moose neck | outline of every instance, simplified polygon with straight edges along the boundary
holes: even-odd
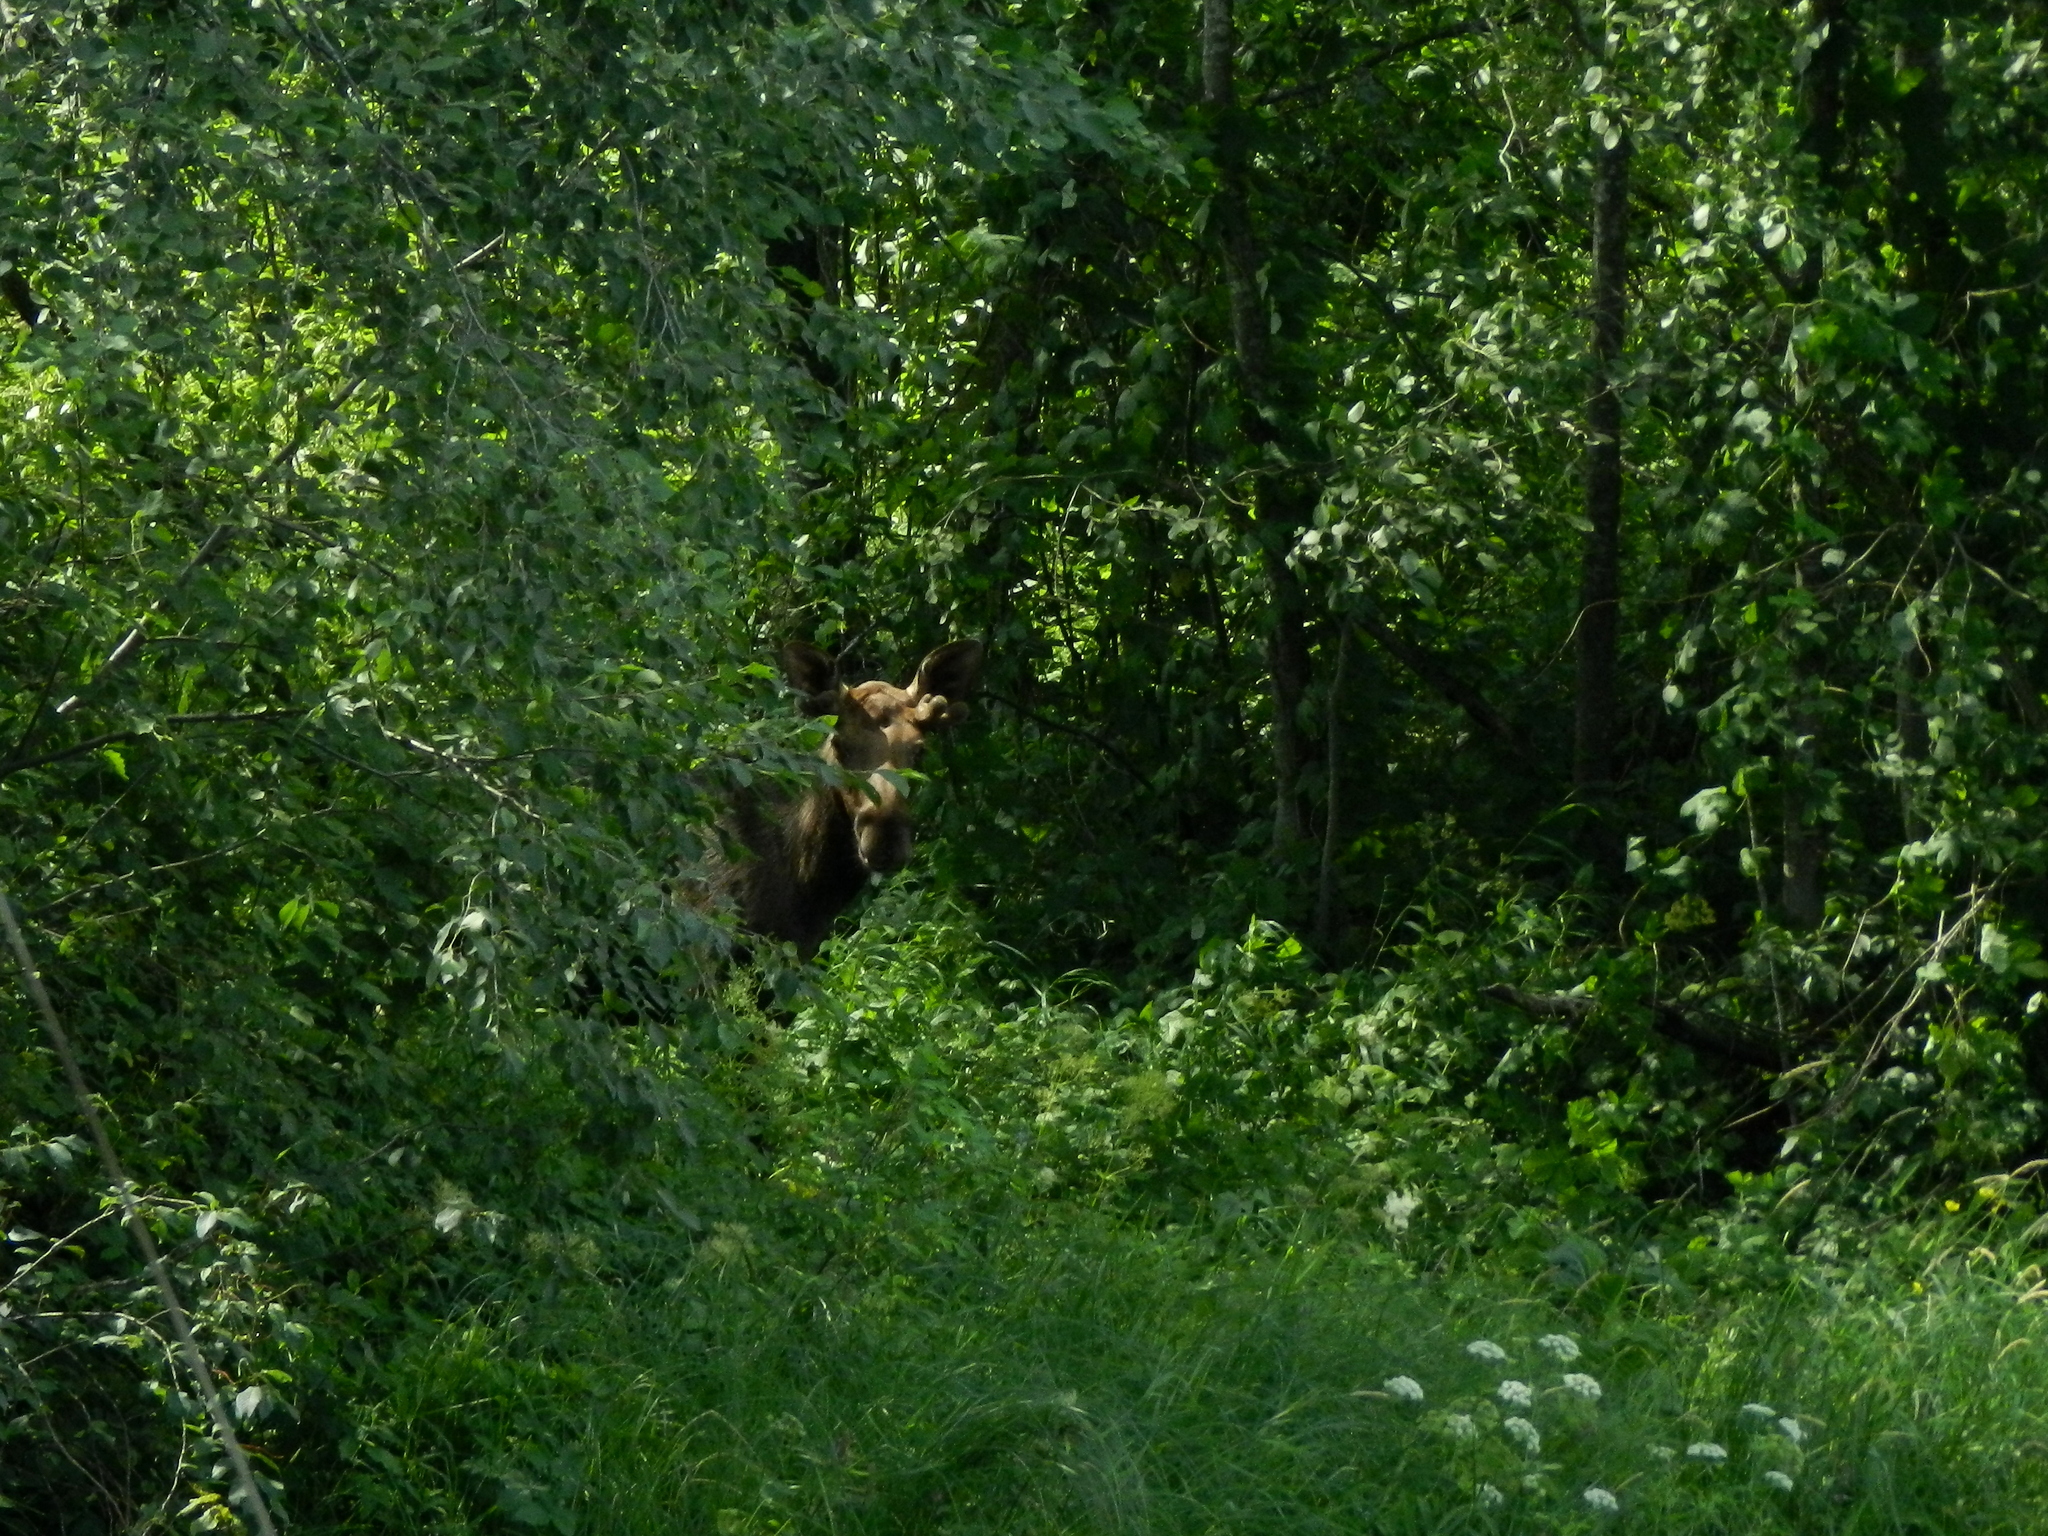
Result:
[[[838,792],[820,786],[786,799],[770,795],[746,794],[734,804],[728,826],[746,850],[745,858],[726,865],[722,879],[737,898],[746,928],[763,937],[791,943],[808,960],[826,937],[835,918],[858,896],[870,877],[859,856],[854,820]]]
[[[854,819],[840,794],[828,789],[814,789],[795,799],[785,814],[785,836],[791,859],[796,901],[804,934],[791,934],[807,957],[822,941],[834,918],[860,894],[871,876],[859,853]]]

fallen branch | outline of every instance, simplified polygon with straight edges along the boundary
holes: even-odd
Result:
[[[1772,1042],[1760,1038],[1739,1022],[1715,1016],[1703,1020],[1676,1004],[1660,1001],[1647,1004],[1655,1030],[1675,1042],[1762,1070],[1775,1071],[1783,1069],[1784,1057]],[[1484,988],[1481,994],[1537,1017],[1584,1019],[1599,1006],[1599,999],[1582,995],[1530,993],[1503,983]]]
[[[1043,729],[1071,736],[1092,746],[1138,783],[1142,785],[1148,782],[1147,776],[1126,753],[1099,735],[1086,729],[1042,715],[1015,701],[984,688],[980,691],[982,698],[1005,707]]]
[[[1465,712],[1473,723],[1505,745],[1519,750],[1525,745],[1520,733],[1474,688],[1462,680],[1437,656],[1397,635],[1392,629],[1372,618],[1354,615],[1349,621],[1429,687]]]

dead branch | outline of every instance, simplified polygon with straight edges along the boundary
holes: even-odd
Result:
[[[1657,1001],[1647,1004],[1654,1029],[1672,1041],[1760,1070],[1779,1071],[1784,1067],[1783,1053],[1742,1023],[1717,1015],[1695,1016],[1691,1011],[1670,1002]],[[1590,996],[1530,993],[1503,983],[1484,988],[1481,994],[1537,1017],[1583,1019],[1599,1007],[1599,1000]]]

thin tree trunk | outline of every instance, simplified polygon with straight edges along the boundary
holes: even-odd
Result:
[[[1573,777],[1575,791],[1584,801],[1603,801],[1611,787],[1613,775],[1622,499],[1622,411],[1618,385],[1625,326],[1626,230],[1631,144],[1626,137],[1596,155],[1593,221],[1591,379],[1586,408],[1585,509],[1588,527],[1584,537],[1577,623]]]
[[[1967,270],[1954,238],[1954,200],[1949,183],[1951,154],[1949,124],[1953,103],[1946,86],[1943,54],[1944,28],[1941,11],[1932,7],[1909,7],[1905,39],[1898,50],[1904,68],[1918,75],[1917,82],[1895,100],[1900,152],[1895,198],[1897,227],[1908,234],[1906,276],[1910,285],[1946,303],[1968,287]]]
[[[1845,81],[1856,53],[1857,29],[1847,0],[1816,0],[1811,13],[1812,25],[1824,35],[1799,74],[1797,96],[1800,123],[1799,150],[1815,158],[1818,181],[1828,195],[1824,202],[1830,206],[1847,190],[1843,165],[1845,145]],[[1823,242],[1814,241],[1797,273],[1790,274],[1790,296],[1799,302],[1811,302],[1818,294],[1824,254]]]
[[[1922,697],[1929,671],[1919,638],[1905,614],[1895,618],[1896,661],[1894,673],[1895,719],[1901,762],[1909,769],[1925,760],[1929,744],[1928,723]],[[1915,804],[1917,785],[1910,771],[1902,774],[1897,784],[1901,824],[1902,841],[1911,842],[1924,838],[1928,829]]]
[[[1235,39],[1232,0],[1202,0],[1202,94],[1213,124],[1220,181],[1210,216],[1219,240],[1231,305],[1233,341],[1243,402],[1242,431],[1261,450],[1276,447],[1280,437],[1266,409],[1272,402],[1271,317],[1260,280],[1264,257],[1252,225],[1243,140],[1234,76]],[[1275,787],[1274,847],[1279,853],[1304,840],[1306,832],[1300,791],[1308,748],[1299,721],[1310,678],[1306,600],[1299,577],[1286,561],[1308,497],[1295,477],[1271,463],[1260,464],[1253,506],[1263,570],[1269,593],[1268,668],[1272,701],[1272,740]]]
[[[1273,703],[1272,736],[1275,782],[1275,852],[1282,852],[1306,839],[1306,820],[1301,801],[1301,783],[1310,748],[1300,723],[1300,712],[1308,690],[1311,668],[1307,638],[1306,599],[1298,576],[1287,564],[1284,551],[1275,547],[1271,529],[1261,553],[1271,595],[1271,620],[1267,656]]]
[[[1818,763],[1817,744],[1820,718],[1810,703],[1803,700],[1791,711],[1790,724],[1795,739],[1789,757],[1794,768],[1784,791],[1784,840],[1782,906],[1787,925],[1805,931],[1818,927],[1825,915],[1822,879],[1824,832],[1818,820],[1818,797],[1813,792]]]
[[[1825,840],[1820,775],[1823,712],[1821,704],[1825,682],[1812,657],[1795,652],[1792,669],[1796,687],[1788,717],[1791,740],[1783,756],[1783,845],[1781,907],[1787,926],[1808,931],[1819,926],[1826,914],[1823,875]],[[1822,601],[1826,577],[1818,548],[1809,549],[1797,565],[1797,581]]]
[[[1318,881],[1315,926],[1317,944],[1326,960],[1330,957],[1338,922],[1335,868],[1342,837],[1345,781],[1341,729],[1351,638],[1351,625],[1340,622],[1325,724],[1326,766],[1325,818]]]

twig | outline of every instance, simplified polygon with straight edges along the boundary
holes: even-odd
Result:
[[[111,1211],[104,1209],[62,1237],[49,1242],[49,1246],[34,1259],[18,1268],[10,1278],[10,1284],[17,1286],[45,1262],[60,1253],[80,1236],[107,1218]]]
[[[468,255],[455,262],[452,270],[460,272],[492,256],[506,241],[507,235],[502,232],[493,237],[483,245]]]
[[[1007,697],[983,688],[980,692],[982,697],[1001,705],[1044,729],[1068,735],[1093,746],[1136,782],[1142,785],[1149,782],[1148,777],[1125,752],[1099,735],[1084,728],[1044,716]]]
[[[1969,906],[1952,924],[1938,929],[1937,934],[1913,962],[1911,973],[1916,982],[1906,998],[1876,1033],[1859,1064],[1848,1073],[1827,1106],[1815,1117],[1827,1121],[1844,1111],[1855,1092],[1888,1049],[1900,1029],[1929,990],[1930,983],[1923,972],[1940,962],[1971,930],[1979,914],[1997,892],[1996,884],[1975,893]]]
[[[118,1192],[126,1223],[151,1275],[192,1379],[213,1423],[231,1465],[241,1502],[262,1536],[276,1536],[276,1530],[244,1448],[238,1438],[175,1287],[136,1200],[133,1187],[113,1147],[66,1033],[45,989],[7,894],[0,890],[0,921],[22,973],[24,985],[50,1038],[77,1107],[88,1128],[105,1173]]]
[[[144,621],[139,620],[118,644],[82,690],[60,703],[54,712],[60,719],[83,703],[86,693],[122,669],[149,640]],[[238,530],[237,525],[226,522],[216,525],[164,592],[152,603],[148,612],[153,613],[192,576],[194,572],[210,561]],[[259,488],[276,470],[296,456],[305,439],[307,427],[303,414],[297,429],[247,485],[250,493]],[[350,380],[323,409],[323,413],[338,410],[364,382],[360,377]]]
[[[1467,20],[1386,45],[1333,76],[1286,89],[1270,91],[1256,98],[1256,105],[1269,106],[1317,94],[1341,82],[1355,78],[1399,57],[1439,42],[1492,32],[1495,24],[1486,20]],[[1527,11],[1519,11],[1503,19],[1505,25],[1526,19]]]
[[[1766,1071],[1780,1070],[1783,1059],[1763,1042],[1750,1037],[1733,1020],[1718,1020],[1730,1033],[1710,1028],[1678,1005],[1660,1001],[1647,1004],[1655,1029],[1676,1042]],[[1583,1020],[1599,1006],[1597,999],[1587,996],[1530,993],[1503,983],[1483,988],[1481,994],[1535,1016]]]
[[[194,572],[209,561],[235,532],[234,525],[223,522],[213,528],[164,593],[151,606],[151,613],[160,607],[164,598],[180,589]],[[123,668],[143,646],[148,638],[144,624],[138,621],[112,651],[87,685],[89,690]],[[54,712],[61,719],[84,702],[85,689],[58,704]]]
[[[49,912],[62,905],[95,897],[102,891],[140,879],[152,877],[209,860],[228,856],[261,840],[262,834],[256,834],[218,848],[208,850],[190,857],[104,878],[53,897],[42,906],[42,911]],[[330,814],[323,811],[303,814],[320,815]]]
[[[138,727],[126,730],[107,733],[30,757],[13,759],[0,764],[0,780],[16,772],[82,755],[114,743],[145,738],[150,733]],[[174,725],[246,723],[284,718],[303,719],[306,711],[291,709],[274,709],[248,712],[219,711],[170,715],[162,718],[165,725]]]
[[[386,731],[389,739],[452,770],[501,803],[535,822],[545,822],[543,816],[509,792],[492,783],[464,759],[416,738]]]
[[[1520,733],[1472,686],[1460,679],[1438,656],[1396,634],[1390,627],[1363,615],[1352,615],[1350,622],[1371,637],[1374,642],[1431,688],[1462,710],[1476,725],[1506,746],[1519,749],[1525,745]]]

